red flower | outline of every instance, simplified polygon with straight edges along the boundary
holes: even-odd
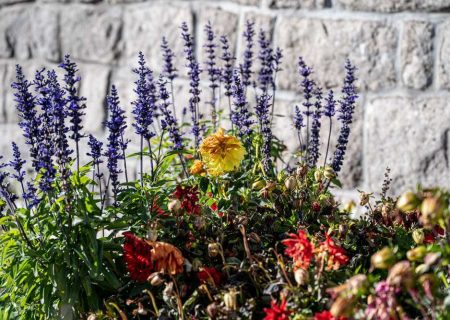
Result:
[[[264,308],[264,312],[266,313],[264,320],[289,320],[289,315],[293,312],[291,311],[286,309],[286,305],[287,303],[285,299],[282,299],[280,306],[276,304],[276,300],[271,302],[271,307],[269,308]]]
[[[124,248],[124,259],[128,270],[130,274],[131,279],[142,282],[146,281],[152,272],[153,266],[151,254],[151,246],[130,232],[125,232],[124,235],[125,239]]]
[[[217,211],[218,207],[216,202],[214,202],[214,203],[210,205],[211,210],[216,211]]]
[[[322,258],[327,260],[327,271],[333,270],[337,270],[340,266],[348,264],[349,259],[346,254],[345,250],[341,247],[336,245],[327,232],[326,237],[326,241],[322,242],[316,252]]]
[[[345,317],[333,317],[331,313],[328,311],[323,311],[319,313],[316,313],[314,316],[314,320],[347,320],[347,318]]]
[[[282,243],[287,247],[284,253],[294,259],[294,265],[295,269],[301,268],[306,269],[309,267],[313,253],[314,247],[308,239],[306,233],[302,230],[298,230],[298,234],[289,234],[290,238],[283,240]]]
[[[197,274],[198,278],[201,283],[208,283],[215,282],[213,283],[216,287],[220,285],[222,281],[222,275],[218,270],[213,267],[203,267]]]
[[[198,191],[196,187],[185,187],[178,185],[173,195],[176,199],[180,200],[181,204],[181,209],[186,211],[187,213],[192,214],[199,215],[201,211],[201,207],[198,203],[199,197]]]
[[[442,236],[445,234],[445,230],[439,226],[435,226],[432,231],[432,232],[426,234],[424,238],[424,244],[431,244],[435,242],[436,240],[436,236]]]

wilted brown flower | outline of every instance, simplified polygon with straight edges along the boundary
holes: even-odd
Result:
[[[387,278],[387,282],[389,285],[398,287],[402,286],[406,288],[410,288],[414,282],[414,275],[413,270],[409,261],[400,261],[393,266],[390,270]]]
[[[151,252],[152,261],[154,265],[154,270],[160,272],[164,272],[173,275],[183,272],[184,258],[180,250],[171,244],[162,242],[156,242],[147,240],[146,242],[152,247]]]

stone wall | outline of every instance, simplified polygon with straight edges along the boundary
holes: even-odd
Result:
[[[291,150],[297,147],[291,118],[294,105],[301,101],[298,93],[297,58],[300,54],[314,68],[316,80],[326,88],[337,88],[342,83],[344,61],[349,57],[358,68],[360,97],[346,163],[342,177],[346,191],[361,188],[370,191],[380,190],[386,165],[392,169],[393,186],[397,190],[414,187],[416,183],[450,185],[449,163],[450,95],[450,0],[267,0],[189,1],[87,0],[83,1],[51,0],[46,1],[0,0],[0,153],[8,156],[10,139],[21,140],[10,84],[14,77],[15,63],[23,65],[28,75],[41,66],[55,67],[64,53],[69,53],[79,63],[82,77],[81,91],[88,99],[88,114],[85,127],[89,131],[100,135],[104,132],[101,121],[107,118],[104,97],[112,83],[117,85],[124,104],[129,112],[134,78],[130,70],[136,63],[137,52],[142,50],[151,61],[151,66],[158,72],[160,57],[159,45],[162,35],[166,36],[177,54],[181,57],[182,47],[179,26],[185,20],[199,40],[197,54],[201,58],[201,40],[203,25],[209,20],[213,23],[216,31],[229,36],[236,54],[240,58],[244,21],[251,19],[270,32],[274,44],[284,50],[283,72],[277,77],[279,87],[275,133],[286,141]],[[175,86],[181,97],[186,96],[186,80],[180,79]],[[182,66],[180,58],[177,65]]]

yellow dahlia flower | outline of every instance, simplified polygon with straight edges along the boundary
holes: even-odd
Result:
[[[233,171],[238,167],[245,156],[246,152],[240,141],[236,137],[224,134],[224,129],[220,128],[216,133],[209,136],[203,140],[199,150],[208,173],[214,176],[218,176],[228,172]]]
[[[193,164],[190,168],[190,173],[194,175],[203,175],[207,172],[206,171],[204,167],[204,163],[200,160],[195,160]]]

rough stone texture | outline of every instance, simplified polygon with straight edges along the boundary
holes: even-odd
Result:
[[[150,66],[156,71],[160,71],[162,66],[161,62],[162,56],[160,46],[162,37],[165,36],[169,44],[177,56],[176,63],[177,68],[184,72],[183,42],[181,38],[181,32],[180,27],[183,22],[186,22],[191,32],[194,32],[192,13],[188,7],[183,7],[156,5],[145,6],[139,5],[134,5],[126,8],[124,16],[124,22],[123,39],[125,50],[124,62],[128,67],[136,64],[138,52],[142,51],[149,61]]]
[[[7,64],[0,64],[0,88],[4,88],[0,90],[0,123],[2,123],[6,122],[6,98],[8,85],[6,79]]]
[[[424,22],[408,22],[403,23],[403,35],[400,46],[401,52],[401,64],[402,80],[405,86],[415,89],[424,89],[431,81],[433,64],[432,57],[432,47],[433,27],[430,23]]]
[[[275,8],[296,8],[294,9],[302,8],[307,9],[324,8],[326,4],[326,0],[271,0],[270,5],[270,7]]]
[[[108,91],[108,83],[110,71],[108,67],[100,65],[82,64],[80,68],[81,83],[80,84],[80,94],[85,97],[89,97],[86,103],[87,107],[85,111],[86,113],[96,115],[91,117],[86,117],[84,123],[84,129],[91,133],[98,133],[102,131],[103,127],[102,123],[106,118],[106,102],[105,98]]]
[[[337,0],[337,3],[344,7],[345,9],[354,10],[366,11],[389,12],[412,11],[432,11],[447,10],[450,6],[450,0]]]
[[[375,191],[379,189],[383,179],[383,173],[387,165],[391,168],[392,184],[393,189],[397,191],[413,187],[417,183],[421,183],[425,187],[440,185],[444,187],[450,187],[449,155],[450,110],[448,106],[450,102],[450,98],[434,98],[391,97],[387,98],[376,98],[370,101],[367,108],[366,126],[367,134],[367,142],[364,153],[364,159],[366,165],[367,182],[370,190]]]
[[[107,63],[112,61],[119,53],[118,43],[122,26],[122,11],[120,7],[102,7],[80,6],[74,6],[72,10],[63,10],[61,17],[62,21],[61,30],[62,52],[71,54],[73,58],[84,61],[99,62]]]
[[[320,84],[327,88],[339,86],[342,82],[343,65],[348,57],[359,68],[359,89],[364,90],[375,90],[392,88],[396,82],[395,66],[395,56],[397,41],[397,35],[394,28],[382,22],[352,20],[332,20],[306,19],[289,17],[281,19],[276,28],[275,34],[277,45],[284,49],[284,71],[279,76],[281,88],[295,89],[298,81],[297,70],[297,62],[300,55],[304,58],[307,64],[314,67],[315,76]]]
[[[261,0],[231,0],[231,1],[239,4],[246,5],[256,6],[260,4],[261,2]]]
[[[48,6],[26,6],[24,7],[12,7],[0,8],[0,57],[4,58],[8,58],[12,57],[20,59],[37,58],[47,59],[51,61],[59,60],[58,18],[58,10]]]
[[[438,84],[440,88],[446,89],[450,88],[450,22],[446,22],[441,28],[441,36],[438,42],[437,47],[437,76]]]

